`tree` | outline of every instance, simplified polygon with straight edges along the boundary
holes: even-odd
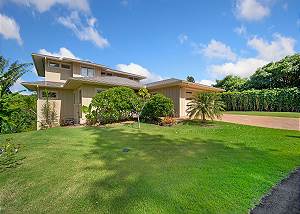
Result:
[[[228,75],[223,79],[221,80],[216,80],[217,83],[213,86],[216,87],[221,88],[227,91],[238,91],[243,90],[244,87],[247,81],[247,80],[238,76]]]
[[[206,117],[207,117],[211,119],[219,118],[224,110],[224,103],[220,100],[220,96],[215,93],[199,93],[192,97],[192,99],[188,104],[187,113],[190,118],[201,118],[203,122],[206,121]]]
[[[12,116],[13,112],[17,112],[20,108],[12,105],[12,101],[15,95],[19,94],[17,93],[12,93],[10,89],[21,76],[29,70],[30,65],[31,67],[31,63],[18,63],[18,61],[16,61],[9,65],[9,61],[2,56],[0,56],[0,133],[4,132],[3,131],[3,128],[6,124],[10,122],[11,114]]]
[[[264,89],[285,88],[300,87],[300,54],[296,54],[291,56],[287,56],[281,60],[267,64],[261,68],[257,69],[255,73],[251,76],[248,82],[247,87],[249,89]]]
[[[49,92],[46,88],[43,92],[44,92],[45,98],[46,98],[44,103],[42,106],[41,112],[43,116],[43,120],[44,119],[41,123],[43,128],[50,128],[54,126],[57,120],[57,114],[56,109],[55,102],[52,102],[52,104],[49,100]]]
[[[140,117],[143,110],[145,106],[149,100],[151,96],[150,95],[150,94],[146,88],[141,88],[138,92],[137,100],[135,97],[133,97],[132,102],[133,102],[134,110],[137,116],[138,122],[138,127],[140,130]]]
[[[189,82],[195,83],[195,80],[193,76],[187,76],[186,80]]]

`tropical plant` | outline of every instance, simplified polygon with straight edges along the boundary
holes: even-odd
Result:
[[[91,103],[90,102],[89,106],[82,106],[82,110],[84,114],[85,112],[85,116],[87,121],[86,120],[87,125],[92,125],[96,124],[97,120],[97,111],[92,109],[94,108],[93,107]]]
[[[0,133],[3,133],[4,126],[8,126],[9,123],[11,123],[11,117],[14,112],[18,112],[20,108],[17,106],[13,105],[13,101],[14,97],[18,93],[12,93],[10,89],[22,75],[28,71],[31,64],[29,63],[19,63],[16,61],[9,65],[9,61],[2,56],[0,56]]]
[[[195,80],[193,76],[187,76],[186,80],[189,82],[195,83]]]
[[[220,118],[221,115],[224,110],[224,104],[221,100],[219,95],[215,93],[199,93],[195,95],[194,95],[191,100],[188,104],[187,113],[190,118],[199,118],[203,119],[201,120],[205,122],[207,117],[211,119],[212,120],[216,118]]]
[[[153,122],[155,123],[159,122],[159,118],[161,117],[172,116],[174,113],[174,106],[173,101],[169,98],[168,98],[161,94],[156,94],[152,96],[146,104],[141,114],[141,117],[145,120],[149,122]]]
[[[55,102],[50,102],[49,97],[49,92],[46,88],[43,92],[43,93],[45,96],[45,101],[42,106],[41,111],[43,118],[43,119],[41,122],[42,128],[50,128],[56,125],[57,121],[57,119],[58,115],[57,115]]]

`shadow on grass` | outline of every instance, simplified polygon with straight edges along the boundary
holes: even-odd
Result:
[[[294,138],[299,138],[300,140],[300,136],[292,135],[286,135],[287,137]]]
[[[212,121],[208,120],[204,121],[197,119],[189,120],[191,119],[185,119],[187,120],[183,120],[179,122],[179,124],[186,125],[194,125],[202,127],[214,127],[217,125]]]
[[[270,186],[268,170],[272,170],[276,166],[266,163],[266,159],[271,162],[279,158],[268,151],[265,151],[239,143],[228,145],[222,141],[214,139],[202,139],[198,137],[192,137],[175,136],[147,130],[147,127],[138,130],[126,127],[101,129],[93,128],[86,129],[96,137],[95,146],[91,151],[83,156],[90,162],[99,160],[99,164],[92,164],[82,169],[92,174],[104,174],[91,183],[89,194],[87,196],[96,211],[111,213],[166,213],[201,212],[232,211],[239,210],[244,212],[249,209],[257,195],[244,194],[244,191],[251,190],[260,182]],[[197,121],[188,121],[183,124],[198,125]],[[123,152],[124,147],[129,148],[129,152]],[[211,201],[215,202],[215,207],[210,206]],[[215,186],[208,186],[204,184],[215,184]],[[244,178],[248,179],[246,184]]]

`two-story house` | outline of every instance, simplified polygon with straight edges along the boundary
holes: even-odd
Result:
[[[37,92],[37,113],[38,129],[40,129],[43,120],[42,111],[42,107],[45,102],[45,88],[49,92],[48,96],[55,105],[55,109],[57,114],[58,122],[71,119],[78,123],[85,123],[85,116],[81,109],[83,105],[88,106],[95,94],[111,87],[120,86],[125,86],[137,90],[143,87],[147,87],[151,93],[161,93],[173,100],[175,108],[175,117],[186,117],[186,106],[192,95],[200,91],[207,91],[220,92],[222,89],[195,83],[191,83],[183,80],[173,79],[174,78],[155,82],[144,85],[140,81],[146,78],[146,77],[109,68],[103,65],[82,60],[67,58],[63,58],[47,55],[37,54],[33,53],[32,57],[38,75],[44,77],[44,81],[30,82],[23,82],[22,85],[28,89]]]

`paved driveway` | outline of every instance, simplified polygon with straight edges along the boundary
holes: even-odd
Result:
[[[222,121],[240,124],[250,125],[264,127],[272,128],[285,129],[292,130],[296,130],[300,131],[300,118],[292,118],[278,117],[262,116],[242,115],[224,114],[222,117]]]

